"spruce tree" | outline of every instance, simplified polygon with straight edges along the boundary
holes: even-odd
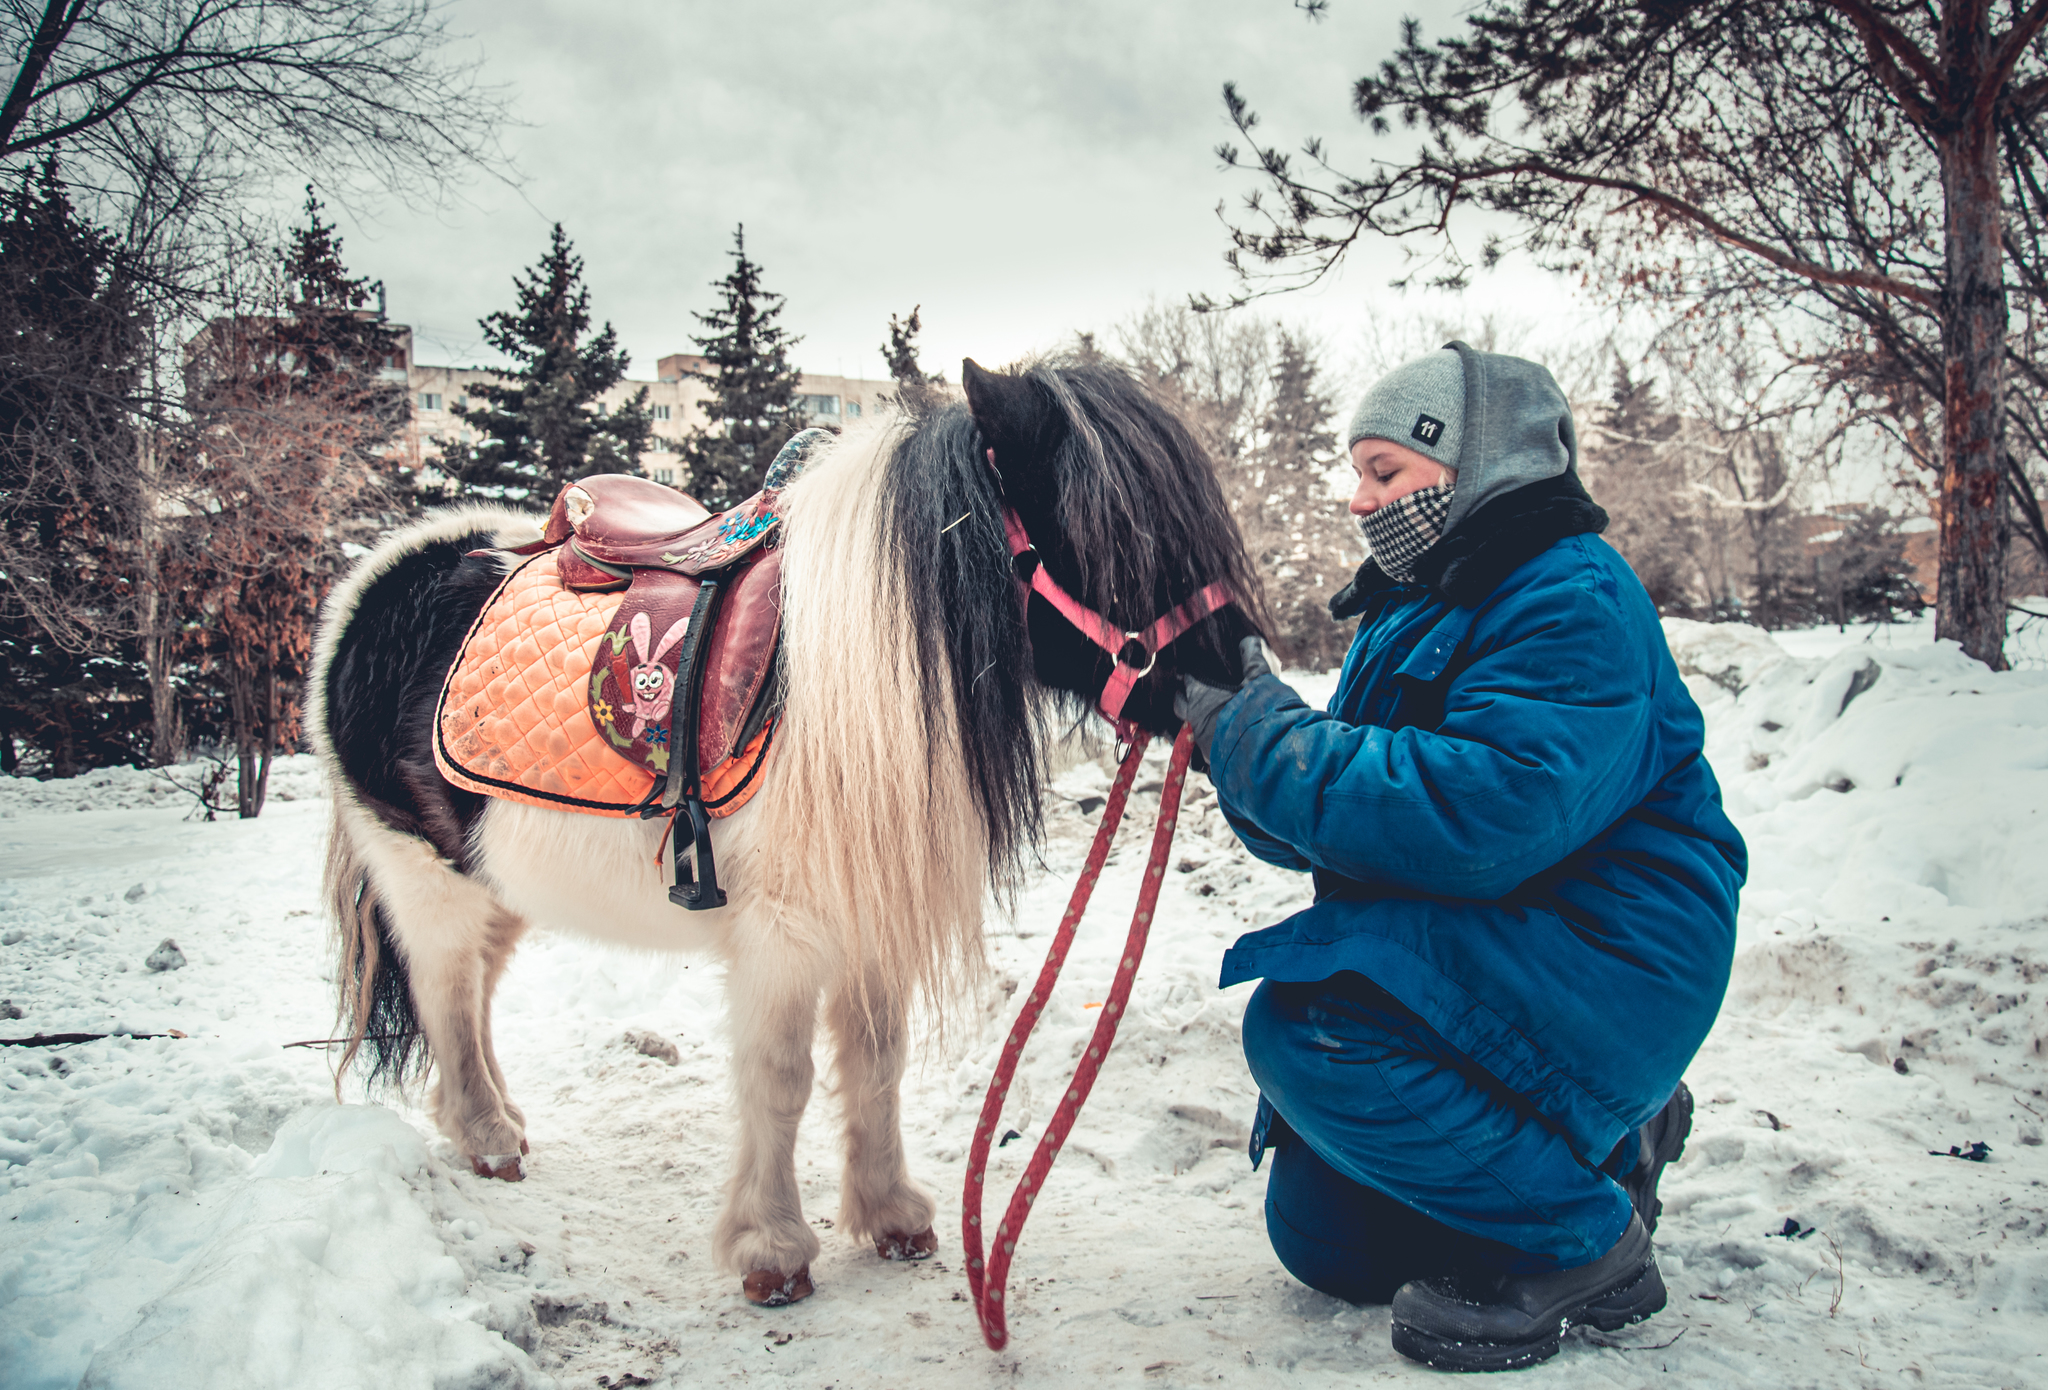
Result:
[[[1290,665],[1321,669],[1341,662],[1351,636],[1350,628],[1332,621],[1325,606],[1328,597],[1351,577],[1365,550],[1329,480],[1340,458],[1332,420],[1334,402],[1321,385],[1312,343],[1303,335],[1279,328],[1275,333],[1268,402],[1255,431],[1253,446],[1226,478],[1226,492],[1268,596],[1275,628],[1268,634],[1278,654]]]
[[[691,492],[706,506],[721,511],[755,492],[778,450],[807,423],[793,401],[802,376],[787,355],[800,341],[778,323],[785,299],[762,288],[762,268],[747,257],[742,224],[735,232],[732,271],[713,285],[723,300],[712,312],[694,315],[708,332],[692,339],[710,367],[688,373],[711,388],[705,407],[712,423],[695,429],[681,444]]]
[[[1625,363],[1617,361],[1609,401],[1592,419],[1581,444],[1581,468],[1587,488],[1611,519],[1602,537],[1627,560],[1661,614],[1691,618],[1705,616],[1730,597],[1725,586],[1713,583],[1714,568],[1698,563],[1709,539],[1699,521],[1700,495],[1691,487],[1695,450],[1681,437],[1682,421],[1659,397],[1650,378],[1633,376]]]
[[[546,504],[570,481],[589,474],[636,472],[653,430],[645,387],[618,409],[607,413],[597,398],[624,378],[630,359],[609,322],[592,336],[588,288],[583,283],[583,265],[559,223],[553,226],[549,250],[527,275],[514,277],[516,308],[491,314],[480,322],[486,343],[512,360],[516,370],[505,379],[470,388],[480,405],[454,405],[450,411],[481,436],[474,443],[442,440],[442,470],[462,494]]]
[[[111,236],[77,216],[53,158],[34,175],[0,191],[0,772],[70,775],[90,767],[142,759],[148,738],[149,704],[132,607],[138,589],[134,539],[150,506],[137,480],[137,408],[146,344],[136,268]]]
[[[379,287],[371,278],[349,276],[335,225],[322,221],[323,206],[309,183],[303,209],[306,225],[291,228],[282,267],[288,311],[277,330],[282,346],[291,351],[299,371],[316,378],[347,374],[357,380],[363,407],[389,423],[394,433],[403,422],[406,403],[404,387],[377,377],[377,371],[397,348],[399,335],[368,308]]]
[[[922,328],[919,305],[903,320],[892,314],[889,322],[887,338],[881,349],[891,377],[899,385],[895,397],[906,406],[913,407],[928,396],[934,387],[944,387],[944,373],[925,373],[920,366],[917,338]]]

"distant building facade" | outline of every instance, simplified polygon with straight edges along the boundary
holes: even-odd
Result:
[[[658,359],[656,380],[624,380],[600,395],[599,403],[606,411],[622,407],[644,386],[654,419],[650,450],[640,455],[641,473],[659,483],[680,487],[688,484],[679,455],[681,441],[689,432],[710,423],[705,403],[711,393],[707,384],[685,374],[710,368],[705,358],[692,354],[671,354]],[[403,371],[411,402],[410,423],[399,445],[414,468],[430,465],[441,452],[440,440],[475,441],[476,433],[451,411],[453,406],[470,404],[470,393],[480,384],[505,380],[503,374],[487,369],[420,364],[414,359],[412,330],[398,326],[399,340],[389,375]],[[837,427],[880,409],[885,395],[896,388],[893,381],[808,374],[802,375],[796,402],[813,423]]]

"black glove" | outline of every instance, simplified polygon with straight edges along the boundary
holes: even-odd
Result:
[[[1174,711],[1189,727],[1195,751],[1194,763],[1198,770],[1208,770],[1210,748],[1221,711],[1249,681],[1272,673],[1265,659],[1261,638],[1251,636],[1242,639],[1239,647],[1242,673],[1238,686],[1226,689],[1183,674],[1174,703]]]

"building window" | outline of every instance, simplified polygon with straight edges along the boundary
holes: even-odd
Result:
[[[652,436],[649,443],[649,451],[657,453],[669,453],[674,452],[674,445],[670,440],[657,436]]]
[[[443,408],[443,396],[439,393],[422,392],[419,396],[419,407],[424,410],[437,411]]]
[[[846,403],[846,414],[850,417],[859,418],[862,413],[862,407],[859,401],[848,400]]]
[[[671,406],[664,404],[657,404],[652,407],[652,418],[663,422],[671,419]]]
[[[837,395],[801,395],[796,398],[797,405],[807,413],[814,416],[835,416],[839,415],[840,399]]]
[[[674,470],[670,468],[658,468],[653,471],[654,480],[659,483],[673,485],[674,481]]]

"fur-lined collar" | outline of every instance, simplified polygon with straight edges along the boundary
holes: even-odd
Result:
[[[1567,536],[1602,532],[1610,520],[1571,472],[1493,498],[1415,561],[1416,579],[1460,606],[1472,607],[1482,602],[1516,569]],[[1369,558],[1360,565],[1353,579],[1328,602],[1333,619],[1357,617],[1374,595],[1399,585]]]

